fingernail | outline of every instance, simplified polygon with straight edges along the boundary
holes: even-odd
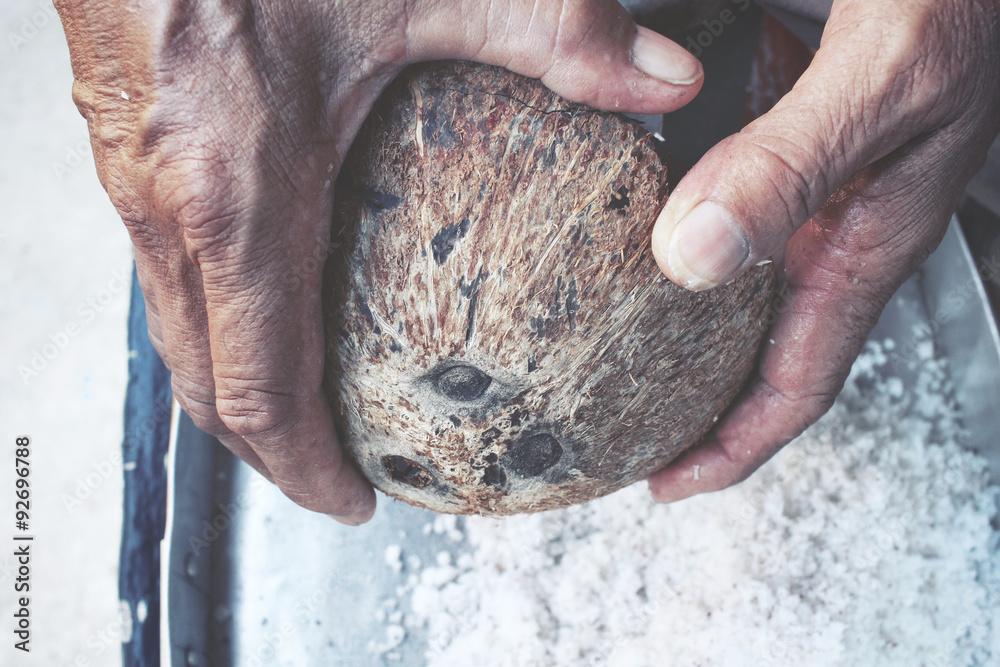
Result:
[[[698,291],[714,287],[729,280],[747,259],[750,250],[749,243],[745,230],[732,214],[716,203],[704,200],[679,221],[666,241],[667,249],[663,254],[675,278],[687,288]]]
[[[703,70],[700,62],[685,49],[667,38],[647,28],[639,25],[632,49],[632,61],[641,71],[654,78],[675,85],[690,85],[701,79]]]

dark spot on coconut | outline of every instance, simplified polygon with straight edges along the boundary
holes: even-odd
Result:
[[[425,139],[428,144],[435,145],[441,148],[447,148],[456,144],[457,140],[450,114],[446,111],[442,114],[439,105],[429,104],[422,107],[421,117]]]
[[[431,474],[424,468],[415,462],[402,456],[396,455],[387,455],[382,458],[382,464],[392,480],[407,484],[416,488],[424,488],[432,482]]]
[[[466,235],[468,231],[470,222],[468,218],[463,218],[461,221],[444,227],[438,231],[432,239],[431,244],[431,248],[435,262],[439,265],[443,265],[455,247],[457,241]]]
[[[623,185],[617,190],[617,193],[612,193],[611,198],[606,206],[606,210],[615,210],[624,215],[630,203],[628,195],[628,188]]]
[[[455,427],[460,427],[462,426],[462,422],[460,418],[455,415],[452,415],[448,418]]]
[[[537,370],[537,362],[534,356],[528,357],[527,368],[527,373],[531,373]]]
[[[576,278],[573,278],[567,291],[566,302],[566,309],[570,330],[576,330],[576,315],[580,309],[579,297]]]
[[[403,202],[402,198],[388,193],[382,192],[369,188],[363,188],[355,191],[356,196],[363,201],[368,208],[373,209],[377,211],[390,210],[397,207]]]
[[[495,427],[491,427],[491,428],[483,432],[481,436],[481,442],[487,446],[491,444],[501,435],[501,431]]]
[[[492,382],[492,378],[488,375],[471,366],[462,365],[452,367],[439,374],[435,383],[438,391],[443,395],[455,401],[468,402],[474,401],[481,397]]]
[[[476,312],[480,290],[482,284],[488,275],[481,269],[473,281],[469,283],[464,283],[464,278],[459,281],[459,290],[462,295],[469,299],[468,317],[468,321],[466,329],[465,343],[468,347],[475,332]]]
[[[482,481],[486,486],[501,487],[505,485],[507,481],[506,473],[504,471],[499,465],[492,464],[485,469]]]
[[[527,411],[514,408],[509,415],[510,422],[512,427],[518,427],[521,425],[522,421],[527,415]]]
[[[476,310],[478,303],[478,289],[470,300],[468,314],[468,321],[466,329],[465,340],[466,347],[468,347],[475,332],[475,320]]]
[[[481,269],[477,275],[472,281],[466,282],[464,276],[460,279],[458,287],[460,295],[471,299],[476,296],[483,281],[488,277],[488,274]]]
[[[389,344],[389,348],[391,352],[397,353],[401,353],[403,350],[397,340],[392,339]]]
[[[496,453],[491,452],[484,457],[486,462],[492,464],[497,462],[498,461],[498,457]]]
[[[545,337],[545,321],[543,317],[539,316],[532,316],[529,321],[530,328],[537,334],[540,339]]]
[[[562,295],[563,280],[562,276],[557,276],[556,288],[549,311],[549,317],[554,318],[558,316],[562,307]]]
[[[557,142],[551,142],[543,154],[541,162],[541,167],[546,169],[550,168],[555,164],[557,157]]]
[[[374,333],[377,335],[381,335],[381,329],[376,323],[374,316],[367,303],[364,299],[360,299],[358,303],[362,314],[368,322]]]
[[[553,466],[560,459],[563,449],[557,439],[548,433],[538,433],[522,439],[508,452],[510,459],[510,466],[514,471],[523,476],[536,476]]]

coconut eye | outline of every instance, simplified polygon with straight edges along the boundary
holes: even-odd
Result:
[[[536,476],[554,465],[561,457],[563,449],[557,439],[548,433],[537,433],[519,441],[509,453],[510,459],[509,467],[523,476]]]
[[[444,396],[453,400],[463,402],[470,402],[480,398],[492,382],[492,378],[488,375],[471,366],[455,366],[445,371],[438,376],[435,383],[438,391]]]
[[[386,471],[393,480],[407,484],[416,488],[421,488],[425,487],[432,482],[432,478],[429,472],[417,463],[404,457],[396,455],[388,455],[383,457],[382,462]]]

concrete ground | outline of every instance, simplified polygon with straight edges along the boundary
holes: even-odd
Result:
[[[127,369],[126,322],[131,251],[128,236],[97,180],[84,122],[71,101],[71,69],[61,26],[48,0],[5,0],[0,6],[0,293],[0,564],[0,665],[68,666],[73,665],[120,665],[120,638],[129,630],[118,622],[117,573],[121,518],[121,465],[122,409]],[[14,613],[21,593],[16,593],[15,534],[32,534],[30,570],[30,654],[14,649]],[[15,528],[15,438],[30,436],[30,524],[23,533]]]

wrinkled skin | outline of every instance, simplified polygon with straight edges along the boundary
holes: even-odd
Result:
[[[151,340],[170,369],[175,396],[194,421],[306,508],[326,513],[346,523],[362,523],[374,513],[375,495],[341,452],[321,385],[324,366],[320,284],[331,220],[332,185],[347,149],[378,93],[407,63],[444,58],[472,59],[500,65],[541,80],[563,96],[601,108],[646,113],[670,111],[692,99],[701,86],[702,66],[682,48],[647,31],[639,33],[628,14],[612,0],[569,0],[565,3],[474,0],[397,0],[177,2],[146,0],[62,0],[58,5],[72,53],[75,101],[89,124],[99,177],[133,238],[140,282],[146,299]],[[665,82],[645,74],[636,64],[681,85]]]
[[[827,410],[839,392],[859,351],[888,299],[940,242],[963,189],[983,160],[1000,127],[1000,2],[939,0],[899,1],[844,0],[835,2],[818,51],[809,69],[773,110],[708,152],[675,189],[653,232],[653,251],[668,278],[697,290],[725,282],[767,257],[774,256],[782,267],[785,286],[755,380],[704,442],[648,480],[655,499],[669,501],[724,488],[743,480]],[[680,220],[702,202],[712,202],[695,214],[683,229]]]
[[[462,58],[497,64],[536,78],[569,99],[602,108],[649,114],[674,110],[693,98],[701,84],[701,68],[682,48],[640,30],[613,0],[344,0],[337,2],[237,0],[224,4],[110,0],[59,0],[76,78],[73,97],[88,120],[99,176],[133,237],[152,341],[172,371],[174,394],[194,420],[303,506],[352,524],[366,521],[374,510],[374,493],[342,455],[321,388],[323,347],[319,288],[330,225],[332,183],[349,144],[378,93],[404,65],[421,60]],[[756,381],[704,444],[649,480],[655,498],[665,501],[722,488],[744,478],[828,408],[887,298],[939,241],[955,202],[998,130],[998,2],[846,0],[836,3],[817,58],[793,92],[766,116],[716,147],[685,177],[656,225],[652,247],[668,277],[694,289],[710,288],[772,254],[783,261],[787,286]],[[705,216],[674,234],[680,217],[707,199],[727,210],[721,232],[711,230]],[[711,248],[730,248],[729,260],[702,256]]]

